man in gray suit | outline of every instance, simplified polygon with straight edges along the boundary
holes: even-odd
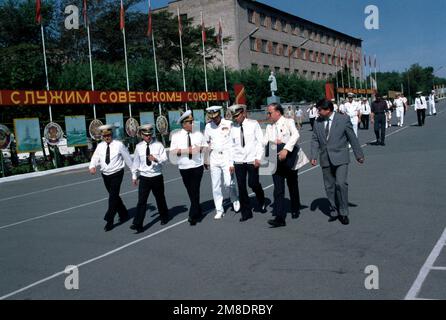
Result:
[[[348,185],[347,181],[348,171],[348,165],[350,161],[349,149],[348,144],[350,143],[356,158],[359,163],[364,163],[364,156],[358,140],[353,130],[353,127],[349,117],[338,113],[334,113],[334,107],[331,101],[325,100],[320,100],[317,105],[320,116],[314,127],[311,146],[311,165],[317,166],[317,156],[319,153],[320,161],[320,165],[322,169],[325,188],[330,204],[330,222],[338,220],[345,225],[349,224],[348,213]]]

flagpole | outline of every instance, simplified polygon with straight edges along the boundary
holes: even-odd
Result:
[[[43,48],[44,65],[46,81],[46,88],[48,92],[50,89],[48,75],[47,61],[46,54],[45,40],[44,33],[44,29],[42,23],[40,23],[41,31],[42,44]],[[50,104],[49,106],[49,110],[50,122],[52,122],[53,121],[52,116],[52,109]]]
[[[228,90],[227,85],[227,83],[226,67],[225,60],[224,48],[223,39],[223,34],[221,33],[220,41],[221,45],[222,55],[223,71],[224,75],[224,80],[225,92],[229,91]],[[220,27],[223,28],[221,27],[222,23],[222,19],[220,16]],[[227,107],[229,107],[229,103],[227,100],[226,105],[227,103]]]
[[[350,69],[350,65],[348,57],[348,54],[347,56],[347,60],[346,62],[348,74],[348,79],[349,91],[351,88]]]
[[[362,65],[362,53],[359,57],[358,61],[360,65],[359,78],[360,83],[361,97],[362,95],[362,91],[363,87],[362,78],[363,74]]]
[[[90,30],[87,15],[87,5],[86,0],[84,0],[84,21],[87,31],[88,46],[89,56],[90,73],[91,83],[91,88],[93,92],[94,90],[94,84],[93,71],[92,60],[91,45]],[[96,113],[96,108],[95,104],[93,104],[93,108],[94,118],[95,120],[97,118]]]
[[[204,70],[205,80],[205,86],[206,92],[208,92],[208,88],[207,71],[206,63],[205,48],[205,32],[203,16],[203,12],[201,10],[201,16],[202,34],[202,39],[203,57]],[[209,108],[209,101],[207,101],[207,105]]]
[[[126,80],[127,88],[127,92],[131,91],[130,90],[129,82],[128,63],[127,54],[126,43],[125,26],[125,22],[122,20],[125,20],[125,15],[123,7],[123,1],[121,0],[121,25],[123,36],[124,52],[125,60]],[[132,110],[131,103],[129,103],[129,113],[131,119],[132,117]]]
[[[340,56],[341,68],[341,76],[343,91],[343,96],[345,99],[345,87],[343,73],[344,66],[341,60],[343,58],[341,57]]]
[[[186,92],[186,88],[185,71],[184,60],[182,42],[182,30],[180,14],[179,7],[177,7],[178,20],[179,24],[179,36],[180,46],[181,58],[182,68],[183,84],[183,88],[184,92]],[[187,101],[185,105],[186,111],[188,110],[188,106]]]
[[[339,103],[339,94],[338,87],[339,89],[338,73],[338,67],[336,59],[336,54],[334,57],[335,66],[336,74],[335,72],[336,78],[336,88],[337,100],[338,105]]]
[[[355,59],[356,61],[354,54],[353,56],[353,52],[352,50],[353,62],[353,71],[354,83],[354,87],[356,91],[357,89],[356,74],[356,66],[355,61],[356,63]]]
[[[365,76],[364,74],[365,83],[366,97],[368,100],[368,88],[367,73],[367,65],[366,54],[364,55],[365,63]]]
[[[374,60],[375,76],[375,81],[376,91],[378,91],[378,87],[377,76],[377,68],[376,57],[376,53],[374,56]]]
[[[154,34],[152,26],[151,15],[151,0],[148,0],[149,6],[149,31],[151,35],[152,44],[154,61],[155,71],[156,80],[157,92],[161,91],[160,90],[159,81],[158,71],[157,68],[157,64],[156,51]],[[158,106],[159,108],[159,114],[161,117],[162,111],[161,102],[160,101]]]

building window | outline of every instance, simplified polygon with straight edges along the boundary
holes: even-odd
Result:
[[[272,54],[277,55],[278,53],[278,49],[277,51],[278,47],[278,43],[277,42],[273,42],[272,45]]]
[[[332,63],[331,64],[332,60],[332,55],[328,55],[327,62],[330,66]]]
[[[271,26],[273,30],[277,30],[277,18],[273,17],[271,17]]]
[[[290,73],[290,69],[289,68],[285,68],[285,74],[289,74]]]
[[[301,48],[300,52],[301,50],[301,55],[300,55],[302,60],[306,60],[307,58],[305,54],[306,54],[306,49]]]
[[[268,41],[266,40],[262,40],[262,45],[261,50],[262,52],[267,54],[268,52],[269,54],[268,49]]]
[[[275,67],[275,72],[276,74],[280,73],[280,67]]]
[[[296,58],[297,59],[299,58],[299,54],[300,52],[296,47],[292,47],[292,57]]]
[[[314,61],[315,60],[314,56],[314,52],[315,51],[311,50],[309,52],[309,59],[310,61]]]
[[[267,26],[266,21],[266,15],[264,13],[260,13],[260,24],[265,27]]]
[[[283,45],[283,54],[284,56],[288,56],[289,54],[288,49],[288,45]]]
[[[254,10],[250,9],[248,9],[248,21],[251,23],[255,23],[255,14]]]
[[[299,70],[297,69],[295,69],[294,72],[294,74],[298,75],[299,74]]]
[[[269,71],[270,69],[271,68],[267,65],[264,65],[263,68],[265,71]]]
[[[251,64],[252,69],[258,69],[258,64],[254,63]]]
[[[251,51],[257,51],[256,44],[256,38],[252,37],[250,37],[250,47]]]
[[[326,63],[326,55],[327,54],[323,53],[321,55],[321,63],[324,64]]]
[[[303,70],[303,75],[306,79],[308,75],[308,71],[307,70]]]
[[[283,32],[287,32],[287,22],[285,20],[281,20],[281,27]]]

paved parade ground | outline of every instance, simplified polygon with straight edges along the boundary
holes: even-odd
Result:
[[[191,227],[187,221],[189,200],[177,168],[169,164],[164,169],[167,201],[172,219],[166,226],[160,226],[153,196],[149,197],[149,210],[144,233],[138,234],[129,229],[131,221],[117,226],[110,232],[104,232],[103,217],[107,207],[107,194],[100,175],[91,176],[86,169],[71,171],[20,181],[0,183],[0,297],[10,299],[293,299],[446,299],[446,181],[445,176],[446,143],[444,129],[446,105],[445,101],[438,103],[438,116],[427,117],[425,127],[415,126],[416,115],[412,108],[407,114],[405,127],[389,127],[385,147],[365,144],[374,141],[373,130],[359,130],[360,141],[363,145],[366,160],[364,166],[352,161],[349,174],[350,225],[345,226],[337,221],[329,224],[321,168],[308,165],[300,170],[299,182],[302,204],[306,207],[298,219],[287,218],[287,227],[271,229],[267,223],[271,216],[271,206],[264,215],[256,211],[252,220],[242,223],[230,207],[221,221],[215,221],[209,172],[205,173],[201,188],[201,201],[208,214],[201,223]],[[132,215],[136,212],[137,190],[133,185],[127,168],[121,190],[123,200]],[[71,264],[79,267],[79,290],[66,290],[64,269]],[[369,290],[365,288],[367,266],[376,266],[379,272],[379,290]],[[301,131],[300,144],[308,156],[311,136],[308,124]],[[264,175],[261,179],[268,200],[273,198],[272,177]]]

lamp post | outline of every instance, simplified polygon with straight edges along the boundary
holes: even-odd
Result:
[[[238,49],[238,55],[239,67],[241,66],[240,59],[240,50],[241,46],[243,43],[245,41],[250,37],[256,33],[259,29],[259,27],[257,27],[251,31],[245,38],[243,38],[239,44]]]

